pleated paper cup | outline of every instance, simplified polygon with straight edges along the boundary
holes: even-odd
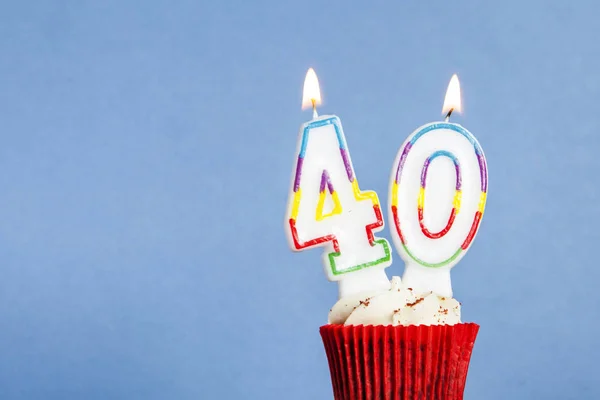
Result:
[[[329,364],[335,400],[462,400],[471,355],[479,326],[473,323],[462,323],[457,325],[413,326],[349,326],[329,324],[320,328]]]

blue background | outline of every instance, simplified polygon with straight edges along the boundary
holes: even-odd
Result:
[[[455,71],[461,78],[466,114],[453,119],[473,131],[486,151],[490,174],[490,196],[481,229],[469,253],[453,271],[455,296],[463,303],[463,317],[483,326],[474,351],[465,398],[470,399],[598,399],[599,271],[596,258],[599,235],[600,57],[597,1],[398,1],[362,3],[308,1],[57,1],[2,1],[0,23],[0,400],[45,399],[332,399],[327,364],[318,331],[337,295],[337,285],[325,281],[318,250],[292,254],[285,241],[283,223],[298,129],[311,113],[299,111],[305,69],[315,67],[321,81],[325,102],[320,111],[340,115],[362,189],[376,189],[385,205],[389,174],[396,151],[408,134],[423,123],[438,119],[448,80]],[[389,274],[401,274],[403,264],[397,255]]]

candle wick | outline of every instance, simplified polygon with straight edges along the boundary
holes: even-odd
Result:
[[[448,122],[454,110],[454,108],[450,108],[450,109],[446,115],[445,120],[445,122]]]
[[[313,119],[319,118],[318,117],[318,113],[316,107],[316,99],[311,99],[312,106],[313,110]]]

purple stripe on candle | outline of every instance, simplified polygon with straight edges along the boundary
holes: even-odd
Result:
[[[326,184],[328,179],[327,172],[325,169],[322,174],[320,186],[320,191],[321,193],[324,192]]]
[[[301,175],[302,171],[303,159],[304,158],[299,156],[298,159],[295,175],[294,186],[294,192],[296,192],[299,190]]]
[[[395,181],[398,185],[399,184],[400,176],[400,174],[403,168],[408,153],[412,146],[412,145],[409,141],[406,145],[401,156],[398,168],[396,174]]]
[[[482,192],[487,192],[487,188],[488,184],[487,179],[487,169],[485,157],[481,154],[477,154],[480,169],[481,187]]]
[[[462,183],[462,179],[460,171],[460,167],[458,163],[457,159],[454,159],[454,162],[456,174],[456,190],[460,190],[461,188]]]
[[[320,193],[324,192],[326,185],[328,188],[330,193],[333,193],[333,188],[328,172],[325,170],[323,170],[320,186]]]
[[[347,151],[344,149],[340,148],[340,152],[342,157],[349,181],[352,182],[354,181],[354,174],[350,162]]]
[[[424,165],[422,169],[421,178],[421,187],[424,188],[426,187],[426,178],[428,169],[431,161],[431,157],[428,157],[425,161]]]
[[[330,180],[328,179],[327,183],[330,194],[333,194],[334,190],[334,188]]]

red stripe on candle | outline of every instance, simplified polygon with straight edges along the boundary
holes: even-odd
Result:
[[[289,223],[295,249],[298,250],[311,247],[331,241],[335,252],[339,252],[339,245],[337,239],[335,235],[328,235],[317,238],[304,242],[300,242],[294,219],[289,219]]]
[[[455,219],[456,215],[456,209],[452,208],[448,221],[445,227],[441,231],[434,233],[430,232],[426,226],[425,227],[423,212],[423,208],[418,207],[418,217],[420,226],[423,233],[426,237],[433,239],[437,239],[442,237],[446,235],[451,228]]]
[[[392,213],[396,230],[399,236],[401,243],[405,244],[405,240],[402,234],[400,227],[399,219],[397,213],[397,206],[392,206]]]
[[[383,226],[383,219],[380,207],[379,205],[374,205],[373,207],[376,217],[377,221],[372,224],[367,225],[366,228],[366,233],[370,244],[373,245],[374,243],[374,235],[373,230],[375,229]]]
[[[482,214],[481,212],[477,211],[474,218],[471,228],[467,237],[461,247],[465,251],[469,246],[475,235],[478,229]]]

